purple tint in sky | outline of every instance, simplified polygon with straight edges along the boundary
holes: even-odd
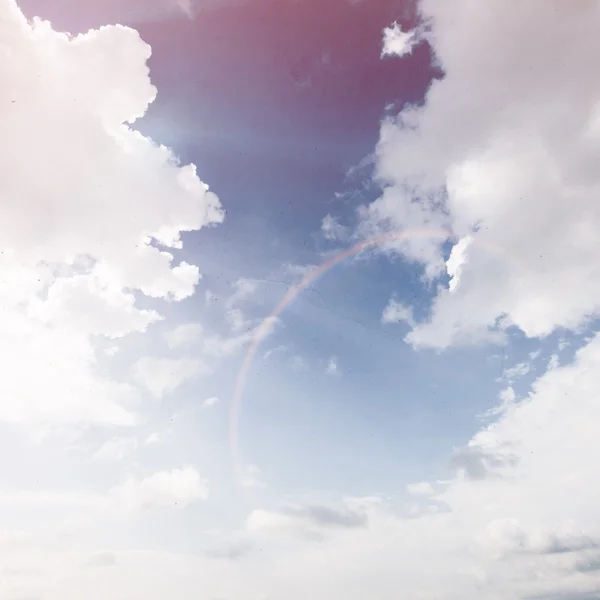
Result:
[[[160,93],[141,126],[145,132],[174,147],[184,160],[194,160],[203,179],[219,194],[229,214],[225,224],[209,241],[219,246],[234,238],[259,263],[267,260],[256,241],[272,240],[274,231],[281,235],[290,249],[290,256],[278,245],[278,261],[290,260],[310,244],[306,241],[319,227],[325,213],[350,211],[366,198],[355,195],[352,206],[333,206],[335,192],[343,189],[346,172],[373,151],[385,105],[420,102],[431,79],[429,47],[422,45],[409,60],[380,60],[382,30],[396,19],[414,20],[409,3],[390,0],[371,0],[355,4],[345,0],[258,0],[201,12],[195,20],[178,19],[139,24],[137,28],[154,49],[150,62],[152,77]]]
[[[152,0],[144,13],[138,0],[121,3],[120,20],[136,28],[153,49],[149,72],[160,93],[146,116],[137,126],[158,141],[172,147],[182,160],[197,163],[199,174],[220,197],[228,213],[225,225],[193,238],[222,257],[221,269],[234,262],[237,267],[260,264],[269,269],[269,257],[279,264],[297,259],[305,251],[307,263],[314,248],[314,235],[326,213],[350,214],[356,205],[367,200],[363,193],[352,194],[352,200],[335,198],[335,193],[353,187],[360,189],[364,181],[345,181],[346,172],[372,152],[378,137],[379,122],[387,105],[420,102],[433,76],[428,45],[417,46],[413,55],[401,61],[380,58],[383,28],[398,20],[409,27],[416,20],[413,0],[251,0],[231,2],[196,2],[196,16],[192,19],[173,9],[174,0]],[[119,10],[114,0],[99,0],[75,5],[69,0],[21,0],[26,15],[38,14],[75,33],[117,18]]]

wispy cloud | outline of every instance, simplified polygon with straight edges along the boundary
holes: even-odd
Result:
[[[213,407],[220,402],[219,398],[215,396],[213,396],[205,399],[203,403],[203,407],[205,408],[209,408]]]

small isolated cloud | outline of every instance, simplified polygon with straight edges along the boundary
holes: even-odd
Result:
[[[116,506],[127,511],[137,511],[164,508],[184,508],[194,502],[207,499],[209,495],[209,488],[208,481],[200,476],[196,469],[189,467],[185,468],[159,472],[142,479],[131,478],[111,490],[111,497]]]
[[[432,496],[435,492],[434,488],[430,482],[425,481],[423,482],[413,483],[407,485],[407,489],[408,493],[412,496],[416,496],[423,497]]]
[[[530,360],[533,361],[537,360],[541,354],[541,349],[537,349],[537,350],[530,352],[528,356],[529,356]]]
[[[244,278],[235,281],[233,294],[226,300],[226,308],[232,308],[244,300],[252,296],[257,291],[258,287],[257,281]]]
[[[132,369],[132,375],[135,381],[148,390],[154,398],[160,399],[176,390],[180,385],[197,376],[206,374],[210,371],[205,363],[199,359],[182,358],[178,359],[145,357],[137,360]]]
[[[560,364],[560,357],[556,354],[552,354],[549,359],[547,367],[547,370],[550,371],[556,369]]]
[[[225,316],[227,322],[230,328],[233,333],[238,333],[250,327],[250,321],[247,320],[242,310],[238,308],[231,308],[226,311]]]
[[[163,435],[158,432],[153,432],[148,435],[144,441],[145,446],[146,445],[151,445],[159,443],[163,439]]]
[[[381,55],[382,58],[389,57],[402,57],[411,54],[415,46],[423,40],[421,30],[415,29],[405,32],[399,24],[396,22],[383,30],[383,41]]]
[[[522,362],[508,368],[503,371],[502,378],[507,380],[509,382],[514,382],[515,380],[525,376],[530,372],[531,367],[530,363]]]
[[[179,325],[165,334],[168,346],[171,350],[196,344],[200,341],[203,331],[202,325],[198,323],[189,323]]]
[[[339,375],[340,373],[339,367],[338,364],[338,360],[336,356],[332,356],[329,360],[326,367],[325,372],[325,374],[330,375]]]
[[[290,347],[287,345],[278,345],[268,350],[264,353],[263,358],[265,361],[270,359],[272,357],[290,351]]]
[[[254,465],[248,465],[245,469],[240,482],[243,487],[250,489],[257,489],[266,487],[266,485],[261,479],[261,471],[258,466]]]
[[[131,455],[138,447],[138,442],[136,437],[124,437],[122,438],[115,438],[108,440],[102,444],[94,454],[94,458],[102,460],[119,461]]]
[[[210,408],[216,405],[220,400],[218,397],[214,396],[213,397],[209,397],[204,400],[203,405],[202,403],[203,408]]]
[[[328,214],[322,219],[321,230],[322,234],[327,240],[334,241],[344,240],[347,239],[349,233],[348,228],[342,225],[337,218]]]
[[[385,324],[405,322],[410,325],[414,324],[412,308],[411,307],[400,303],[392,298],[389,301],[382,314],[381,321]]]

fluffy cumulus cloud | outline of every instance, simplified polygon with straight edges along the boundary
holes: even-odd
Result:
[[[425,34],[445,75],[433,83],[422,106],[410,106],[383,123],[377,153],[377,172],[386,187],[382,196],[363,210],[363,226],[369,229],[445,228],[458,245],[445,266],[440,240],[425,233],[420,242],[400,245],[396,249],[423,263],[430,274],[440,274],[447,268],[452,286],[440,289],[428,320],[416,326],[407,339],[416,346],[445,347],[455,344],[502,338],[499,333],[513,325],[530,337],[545,336],[560,327],[579,328],[600,309],[600,247],[597,242],[600,220],[597,198],[600,176],[595,166],[600,154],[600,84],[591,77],[583,57],[600,56],[600,42],[595,32],[600,18],[597,2],[564,3],[559,0],[529,2],[523,11],[515,11],[499,0],[480,4],[465,0],[450,4],[441,0],[423,0],[420,4],[422,19],[432,27]],[[570,39],[569,45],[556,45],[557,38]]]
[[[17,530],[0,517],[0,598],[93,599],[117,596],[158,600],[163,598],[300,599],[395,600],[401,594],[416,600],[591,600],[600,588],[599,466],[600,462],[600,335],[589,334],[569,363],[555,355],[527,392],[518,391],[533,365],[521,361],[503,371],[499,406],[485,414],[486,423],[466,444],[449,451],[446,479],[411,483],[397,497],[277,498],[262,484],[258,467],[248,465],[238,497],[261,488],[261,502],[239,515],[237,532],[206,531],[198,511],[212,502],[212,487],[195,466],[140,468],[137,463],[101,491],[52,489],[0,490],[1,514],[27,510],[25,525]],[[143,114],[154,95],[145,64],[149,50],[133,30],[112,26],[70,39],[43,23],[27,24],[13,2],[0,0],[0,128],[0,187],[5,215],[0,224],[3,242],[0,315],[0,420],[14,424],[135,425],[142,395],[164,396],[205,368],[195,358],[140,355],[121,370],[133,376],[123,381],[100,368],[98,338],[118,339],[144,332],[161,318],[159,300],[176,301],[191,295],[200,276],[196,267],[176,261],[180,233],[221,221],[219,204],[189,166],[180,166],[170,152],[135,132],[128,124]],[[445,76],[431,86],[424,103],[384,122],[377,152],[378,174],[386,186],[381,197],[360,211],[364,233],[409,228],[432,232],[395,243],[391,249],[423,264],[426,277],[438,284],[429,319],[417,323],[410,308],[392,299],[381,317],[384,322],[404,321],[411,327],[410,344],[438,348],[502,339],[511,325],[533,338],[563,328],[579,331],[598,311],[600,294],[600,205],[595,201],[600,182],[596,164],[600,150],[600,85],[588,68],[600,55],[600,7],[593,1],[533,0],[515,9],[500,0],[421,0],[426,37]],[[166,346],[179,352],[197,343],[198,356],[219,360],[268,335],[276,321],[237,332],[233,312],[230,337],[207,334],[196,323],[168,330]],[[112,473],[128,457],[155,450],[159,435],[124,431],[93,444],[91,465]],[[190,552],[132,548],[130,533],[148,519],[177,519],[186,514],[185,536]],[[391,26],[386,54],[405,55],[418,38]],[[251,281],[241,280],[227,308],[234,311],[255,292]],[[448,253],[438,230],[446,230],[455,247]],[[214,490],[220,510],[228,508],[222,490]]]
[[[111,490],[112,498],[116,505],[128,511],[136,511],[160,508],[184,508],[189,504],[198,500],[205,500],[209,494],[208,482],[192,467],[169,471],[159,472],[142,479],[131,478]]]
[[[596,337],[578,352],[572,364],[555,368],[538,378],[528,396],[509,406],[462,449],[457,449],[453,476],[447,481],[413,483],[407,488],[414,504],[403,509],[381,498],[348,498],[334,505],[311,503],[288,505],[278,509],[255,509],[248,517],[245,531],[259,542],[270,573],[265,580],[258,571],[243,581],[247,595],[239,588],[234,597],[250,597],[263,593],[268,597],[315,598],[363,598],[369,595],[385,600],[397,598],[399,588],[410,598],[452,600],[546,598],[565,600],[594,598],[600,588],[600,529],[596,515],[600,489],[595,475],[600,457],[600,446],[596,432],[600,416],[600,382],[596,374],[600,361],[600,337]]]
[[[415,45],[422,41],[422,33],[416,29],[408,31],[403,31],[402,27],[396,22],[383,30],[383,39],[381,57],[401,57],[411,53]]]
[[[194,467],[146,469],[141,477],[134,461],[125,475],[117,467],[141,448],[136,434],[116,434],[115,428],[139,425],[142,396],[166,394],[199,370],[197,362],[140,359],[129,378],[131,351],[118,353],[114,341],[138,333],[136,348],[145,347],[149,329],[162,319],[160,306],[190,297],[201,277],[197,266],[179,260],[175,254],[182,248],[181,233],[220,223],[224,217],[218,199],[197,176],[194,165],[182,165],[172,152],[136,131],[131,124],[143,115],[156,95],[146,63],[151,51],[134,30],[120,26],[103,27],[75,37],[58,32],[46,21],[25,19],[14,0],[0,0],[0,193],[3,214],[0,226],[0,364],[0,426],[9,444],[47,431],[60,434],[61,448],[51,445],[41,484],[18,487],[32,478],[29,467],[22,468],[23,476],[14,477],[15,469],[4,469],[0,484],[3,515],[0,525],[0,597],[53,597],[52,574],[64,564],[79,564],[87,554],[83,532],[91,528],[90,513],[110,526],[125,512],[171,507],[183,508],[208,496],[208,483]],[[79,450],[89,458],[82,489],[66,489],[61,474]],[[85,566],[114,564],[99,547]],[[18,451],[25,463],[41,451],[32,444]],[[107,468],[107,477],[89,478],[87,472]],[[37,576],[24,583],[32,567],[44,563]],[[176,336],[174,345],[182,345],[189,334]],[[81,545],[75,556],[66,549],[70,544]],[[74,461],[81,465],[84,458],[80,453]],[[79,476],[67,478],[74,486]]]
[[[345,240],[348,236],[348,229],[343,225],[334,217],[328,214],[323,218],[321,226],[321,231],[325,239],[332,241]]]
[[[178,261],[171,250],[181,248],[180,233],[220,222],[223,217],[219,201],[197,177],[194,165],[180,165],[172,152],[138,133],[129,125],[143,115],[156,94],[145,65],[151,51],[134,30],[118,26],[101,28],[73,38],[53,30],[49,23],[36,20],[28,23],[13,0],[1,0],[0,5],[1,26],[1,99],[0,194],[3,199],[0,266],[3,281],[0,314],[0,359],[3,365],[0,419],[15,423],[97,423],[129,425],[136,420],[130,408],[137,392],[131,385],[101,375],[93,336],[120,338],[132,332],[142,332],[161,318],[158,309],[139,308],[135,294],[174,301],[191,296],[200,277],[197,266]]]
[[[405,322],[412,325],[414,322],[412,309],[409,305],[402,304],[392,298],[388,303],[383,312],[381,319],[382,323],[394,323]]]

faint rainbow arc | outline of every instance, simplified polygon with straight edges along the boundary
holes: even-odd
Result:
[[[274,319],[280,315],[298,295],[324,273],[353,256],[357,255],[361,252],[391,242],[422,238],[437,238],[443,241],[449,241],[457,237],[447,230],[437,229],[420,228],[388,233],[364,240],[347,249],[336,254],[315,267],[296,284],[288,290],[282,299],[262,322],[256,330],[237,375],[233,393],[230,404],[229,425],[229,432],[230,452],[237,482],[241,479],[243,472],[239,455],[238,435],[243,391],[248,373],[261,343],[272,328]],[[508,255],[504,249],[480,240],[475,237],[473,243],[482,247],[515,263],[513,258]]]

